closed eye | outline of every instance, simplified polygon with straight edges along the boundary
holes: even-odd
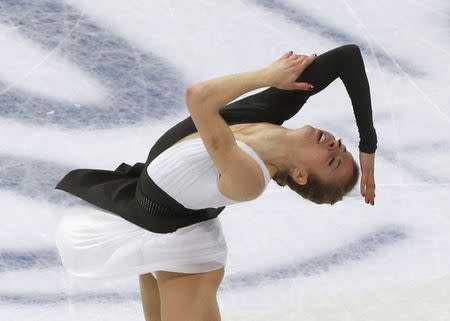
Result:
[[[339,145],[340,148],[342,144],[341,139],[340,138],[338,141]],[[343,152],[345,153],[346,151],[346,147],[344,146]]]
[[[329,166],[331,166],[335,158],[336,157],[332,157],[330,161],[328,163]]]

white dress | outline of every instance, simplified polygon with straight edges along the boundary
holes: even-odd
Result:
[[[76,276],[91,278],[115,278],[143,274],[156,271],[166,271],[190,273],[208,272],[226,266],[227,246],[219,217],[191,225],[166,234],[154,233],[138,226],[116,215],[82,200],[80,205],[71,207],[61,220],[56,230],[56,243],[63,265],[67,271]],[[151,162],[147,169],[147,173],[157,185],[185,207],[193,209],[230,205],[239,202],[228,198],[219,191],[217,183],[219,173],[208,153],[200,137],[183,141],[167,149]],[[250,146],[241,141],[237,141],[238,146],[256,160],[262,170],[267,186],[271,178],[270,173],[263,161]]]

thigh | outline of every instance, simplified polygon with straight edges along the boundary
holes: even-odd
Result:
[[[207,318],[211,310],[217,310],[216,294],[224,275],[224,267],[213,271],[195,274],[160,271],[156,271],[158,285],[160,293],[162,319],[166,321],[178,320],[193,321],[200,321]],[[215,320],[221,320],[219,314]]]
[[[161,321],[160,302],[159,289],[155,277],[150,273],[139,275],[140,289],[144,314],[146,321]]]

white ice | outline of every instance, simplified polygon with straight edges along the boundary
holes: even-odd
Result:
[[[86,280],[69,276],[61,266],[54,243],[54,233],[58,221],[65,212],[68,198],[52,188],[65,172],[75,168],[96,168],[113,169],[123,162],[144,162],[149,149],[160,135],[189,114],[183,103],[183,90],[190,84],[226,74],[255,69],[271,62],[289,50],[305,54],[320,53],[347,43],[357,43],[362,50],[370,84],[375,124],[379,141],[376,156],[376,201],[373,207],[365,204],[357,188],[342,202],[331,207],[312,204],[271,182],[265,194],[255,201],[231,206],[220,215],[229,248],[226,274],[218,295],[223,320],[371,320],[450,321],[450,83],[449,2],[440,0],[364,1],[351,0],[302,2],[293,0],[197,1],[107,0],[84,1],[66,0],[0,0],[0,195],[2,224],[0,230],[0,320],[143,320],[137,276],[113,281]],[[329,130],[345,141],[348,149],[357,156],[358,135],[349,99],[341,82],[337,81],[308,101],[301,111],[283,125],[292,129],[308,124]]]

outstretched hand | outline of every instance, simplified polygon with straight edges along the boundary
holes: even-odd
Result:
[[[360,152],[359,156],[360,160],[361,174],[360,191],[362,196],[365,197],[365,202],[368,204],[374,205],[375,193],[374,165],[375,153],[371,154]]]
[[[301,82],[295,82],[301,74],[317,57],[317,55],[309,55],[311,56],[293,54],[291,50],[285,54],[266,68],[269,74],[269,78],[272,86],[280,89],[291,90],[313,90],[314,88],[312,84]]]

